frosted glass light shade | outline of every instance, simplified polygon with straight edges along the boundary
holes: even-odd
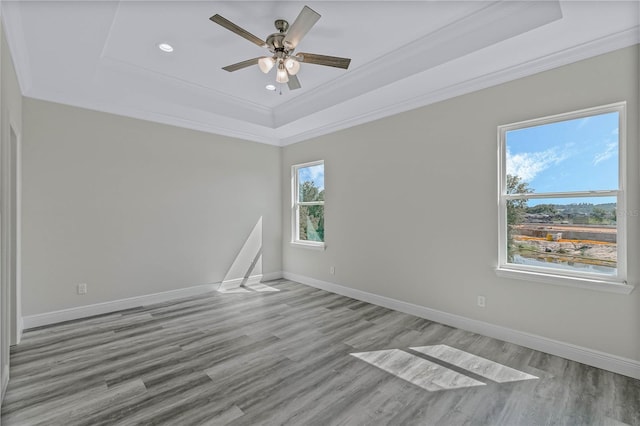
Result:
[[[258,64],[261,71],[266,74],[267,73],[272,69],[275,63],[274,59],[270,57],[263,57],[258,60]]]
[[[276,80],[276,82],[281,83],[287,83],[289,80],[288,74],[286,69],[285,69],[284,65],[280,65],[277,71]]]
[[[290,75],[296,75],[298,72],[300,68],[300,63],[296,60],[292,58],[287,58],[284,63],[287,70]]]

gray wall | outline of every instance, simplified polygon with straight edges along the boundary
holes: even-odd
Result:
[[[628,296],[496,277],[494,270],[497,264],[497,125],[510,123],[624,100],[628,101],[628,209],[639,208],[638,91],[638,46],[635,46],[336,133],[286,147],[283,153],[283,270],[289,272],[400,300],[640,361],[640,289]],[[292,164],[325,159],[326,214],[325,218],[326,251],[315,251],[290,246],[290,168]],[[628,217],[629,278],[637,285],[639,280],[640,234],[638,219],[637,215]],[[476,307],[476,295],[487,296],[487,308]],[[328,274],[333,264],[336,275]]]
[[[253,229],[262,216],[263,272],[281,271],[281,237],[280,148],[47,102],[24,98],[23,172],[23,314],[28,315],[222,281]],[[88,293],[83,296],[76,295],[77,283],[88,283]]]
[[[494,274],[497,258],[497,184],[496,126],[502,124],[624,100],[628,101],[628,211],[638,210],[640,192],[638,134],[638,46],[633,47],[287,147],[284,149],[30,99],[23,99],[23,315],[30,315],[220,281],[226,277],[235,259],[262,216],[263,244],[262,270],[266,273],[282,270],[636,360],[640,360],[640,291],[622,295],[501,278]],[[324,158],[326,173],[326,251],[290,247],[289,183],[290,165]],[[629,216],[629,280],[639,284],[640,227],[637,216]],[[87,282],[90,290],[86,296],[75,295],[76,283]],[[478,294],[488,297],[485,310],[474,306]],[[329,275],[329,266],[336,266],[336,275]]]

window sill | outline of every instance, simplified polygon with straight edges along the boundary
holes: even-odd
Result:
[[[629,294],[634,290],[634,286],[629,284],[617,281],[609,281],[601,279],[595,279],[572,277],[514,269],[499,266],[496,270],[496,274],[500,277],[540,282],[548,284],[587,289],[605,292],[621,294]]]
[[[325,251],[326,247],[325,243],[313,243],[298,241],[293,241],[289,244],[293,247],[298,247],[307,249]]]

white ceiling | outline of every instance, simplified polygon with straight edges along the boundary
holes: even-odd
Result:
[[[23,94],[32,97],[277,145],[289,144],[610,51],[640,42],[640,10],[638,1],[481,1],[172,1],[3,1],[2,16]],[[299,45],[297,51],[353,58],[349,71],[304,63],[298,75],[303,89],[289,91],[285,84],[281,94],[267,91],[265,85],[274,81],[276,73],[262,74],[256,66],[229,73],[220,67],[263,55],[266,51],[209,20],[216,12],[262,39],[276,31],[272,21],[281,17],[292,23],[305,4],[323,15]],[[169,42],[176,49],[171,55],[158,50],[159,42]]]

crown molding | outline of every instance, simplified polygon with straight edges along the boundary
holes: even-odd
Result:
[[[441,89],[420,94],[409,99],[401,98],[388,105],[389,98],[385,96],[385,105],[378,101],[371,102],[367,99],[357,99],[364,105],[375,105],[373,109],[346,117],[342,112],[337,114],[341,119],[324,119],[324,124],[312,126],[302,124],[303,131],[289,131],[285,128],[274,128],[257,125],[249,125],[245,122],[218,115],[214,116],[214,120],[200,120],[190,119],[164,111],[152,111],[118,105],[107,102],[90,102],[60,93],[46,93],[40,89],[37,93],[22,93],[29,97],[119,115],[247,140],[277,146],[286,146],[424,106],[555,68],[640,43],[640,25],[569,49],[561,50],[528,62],[460,82]],[[306,119],[316,123],[320,122],[312,115]],[[349,109],[349,102],[345,102],[341,107]],[[373,91],[366,97],[374,97],[377,91]],[[375,108],[376,104],[383,106]]]
[[[69,96],[59,93],[49,93],[39,90],[36,94],[28,95],[29,98],[51,102],[96,111],[168,125],[224,136],[271,145],[280,146],[280,140],[274,136],[274,130],[268,128],[213,114],[208,121],[188,119],[183,116],[173,115],[169,113],[136,108],[119,104],[114,104],[110,102],[90,102],[75,96]]]
[[[200,82],[193,82],[179,77],[170,73],[142,65],[133,60],[117,57],[119,51],[112,45],[117,37],[113,34],[122,14],[127,14],[123,9],[123,5],[127,0],[118,0],[113,19],[98,59],[98,73],[102,73],[103,78],[110,77],[117,87],[122,83],[120,79],[128,77],[132,80],[131,84],[136,87],[147,86],[150,91],[162,88],[166,97],[173,95],[182,98],[188,98],[187,103],[179,99],[175,102],[178,106],[190,107],[197,103],[206,104],[206,111],[211,113],[229,117],[269,128],[274,128],[274,117],[272,108],[257,103],[214,88]],[[114,74],[107,75],[109,71]]]
[[[138,86],[148,85],[150,89],[157,87],[163,87],[165,91],[169,88],[174,90],[182,95],[187,94],[191,99],[199,100],[209,106],[208,112],[226,116],[269,128],[274,128],[274,121],[272,109],[228,94],[209,87],[190,82],[161,72],[107,56],[103,56],[99,61],[99,73],[105,78],[109,78],[108,73],[112,72],[120,78],[125,75],[131,79],[131,84]],[[189,105],[181,105],[187,107]]]
[[[606,36],[572,48],[562,50],[530,61],[526,63],[504,68],[495,72],[476,77],[436,90],[423,93],[408,99],[401,96],[390,104],[388,96],[379,96],[385,100],[374,99],[378,91],[373,91],[357,99],[360,105],[352,109],[349,101],[334,107],[359,112],[354,115],[345,115],[344,111],[333,113],[330,108],[322,112],[341,118],[319,120],[313,114],[306,118],[313,123],[324,122],[319,125],[301,124],[302,131],[287,130],[285,126],[278,128],[249,124],[245,122],[214,114],[213,120],[197,120],[163,111],[152,111],[112,104],[108,102],[88,102],[67,94],[38,91],[24,96],[119,115],[247,140],[277,146],[286,146],[428,105],[535,74],[640,43],[640,25],[615,34]],[[363,112],[363,105],[374,108]]]
[[[483,45],[491,45],[526,30],[514,15],[536,11],[536,16],[527,18],[525,27],[531,29],[558,18],[555,0],[542,9],[530,9],[533,1],[516,2],[501,0],[480,8],[462,18],[396,50],[393,54],[375,60],[284,104],[270,108],[165,74],[106,56],[96,57],[97,73],[95,77],[117,87],[119,91],[94,95],[86,87],[71,91],[34,86],[22,25],[20,2],[3,2],[1,17],[23,96],[54,102],[272,145],[285,146],[489,87],[640,43],[640,25],[566,49],[556,51],[521,64],[505,67],[480,75],[469,75],[463,82],[445,78],[438,89],[429,84],[429,73],[435,71],[438,65],[449,63],[467,54],[465,49],[478,50]],[[471,39],[480,27],[503,25],[506,19],[512,28],[493,32],[480,40]],[[417,64],[411,63],[400,77],[391,71],[398,56],[417,59]],[[117,85],[115,74],[124,72],[129,80],[125,86]],[[456,52],[437,52],[438,46],[444,43],[452,46]],[[144,88],[137,93],[125,93],[129,85]],[[155,94],[162,93],[164,99]]]
[[[1,19],[6,36],[7,35],[6,39],[11,55],[17,76],[19,86],[23,95],[31,91],[32,85],[32,78],[31,69],[27,53],[26,43],[22,27],[22,16],[18,2],[5,2],[0,3],[2,11]]]
[[[636,26],[620,32],[590,41],[581,45],[555,52],[518,65],[504,68],[491,73],[469,79],[444,88],[420,94],[409,99],[401,98],[392,103],[388,103],[388,98],[383,106],[349,117],[339,120],[332,120],[324,125],[315,127],[305,131],[288,135],[283,134],[279,136],[281,146],[286,146],[393,115],[480,90],[583,60],[640,43],[640,26]],[[370,105],[374,103],[362,99],[362,103]],[[375,95],[375,91],[368,95]]]
[[[293,99],[275,110],[275,128],[280,127],[325,109],[418,74],[476,51],[516,36],[562,18],[562,14],[558,0],[546,2],[518,1],[496,1],[389,53],[305,94],[305,96]],[[400,66],[398,58],[410,58]]]

